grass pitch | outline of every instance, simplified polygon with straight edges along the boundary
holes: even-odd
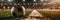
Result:
[[[11,15],[11,11],[9,10],[0,10],[0,20],[20,20],[20,18],[14,17]]]
[[[40,13],[46,17],[51,19],[52,20],[60,20],[60,11],[50,11],[38,10]],[[21,18],[16,17],[12,17],[11,12],[10,10],[0,10],[0,20],[20,20]],[[27,9],[26,12],[25,16],[28,16],[33,10],[28,11]]]
[[[21,17],[13,17],[10,10],[0,10],[0,20],[21,20]],[[30,11],[26,11],[25,17],[26,16],[27,16],[32,12]]]

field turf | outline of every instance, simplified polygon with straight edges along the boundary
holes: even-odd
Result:
[[[49,18],[51,20],[60,20],[60,11],[48,11],[38,10],[41,14],[47,18]],[[0,20],[20,20],[22,18],[14,17],[11,15],[11,11],[9,10],[0,10]],[[32,12],[30,11],[26,11],[25,17],[26,16],[27,16]]]

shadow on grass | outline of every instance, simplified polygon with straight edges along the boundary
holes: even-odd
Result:
[[[15,20],[19,19],[19,20],[23,17],[15,17],[10,16],[6,17],[0,17],[0,20],[14,20],[17,19]]]
[[[60,20],[60,17],[50,16],[45,17],[48,18],[51,20]]]

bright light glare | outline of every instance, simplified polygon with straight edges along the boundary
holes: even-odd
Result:
[[[22,0],[24,1],[26,0]]]
[[[34,0],[35,2],[37,1],[35,0]]]
[[[14,0],[8,0],[10,2]]]

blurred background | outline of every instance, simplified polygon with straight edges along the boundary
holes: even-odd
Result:
[[[11,12],[11,8],[16,6],[19,5],[25,7],[26,11],[26,15],[28,16],[32,11],[32,9],[38,9],[39,12],[47,18],[49,18],[51,20],[60,20],[60,0],[0,0],[0,20],[20,20],[20,18],[14,17],[12,17]],[[30,9],[31,9],[31,10],[30,11]],[[29,11],[28,12],[28,10],[29,10]]]
[[[59,5],[59,0],[0,0],[0,9],[4,9],[2,8],[8,9],[9,8],[10,9],[15,6],[18,5],[24,6],[27,10],[27,8],[33,9],[35,8],[36,9],[60,9],[60,5],[59,7],[60,3]]]
[[[37,9],[38,8],[42,9],[43,7],[44,2],[45,3],[49,3],[51,1],[49,0],[0,0],[0,9],[4,9],[2,8],[8,9],[9,8],[10,9],[15,6],[18,5],[24,6],[26,8],[32,8],[30,9],[35,8]]]

